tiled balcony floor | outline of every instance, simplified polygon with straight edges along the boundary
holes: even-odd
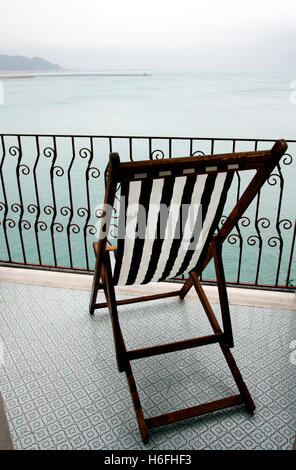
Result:
[[[4,344],[4,362],[0,367],[0,387],[6,407],[13,441],[16,449],[249,449],[292,449],[296,430],[296,361],[293,354],[296,337],[296,311],[274,308],[231,306],[235,345],[233,353],[257,407],[253,416],[248,415],[243,405],[151,430],[149,443],[145,447],[141,442],[125,376],[118,373],[114,353],[110,318],[106,309],[98,311],[92,319],[88,314],[89,292],[85,291],[3,282],[0,288],[0,338]],[[212,345],[135,361],[133,366],[144,411],[146,417],[237,393],[237,389],[218,345]],[[181,301],[171,298],[143,304],[120,306],[122,328],[129,348],[151,345],[211,333],[206,317],[199,303],[192,300]],[[218,317],[219,305],[212,305]]]

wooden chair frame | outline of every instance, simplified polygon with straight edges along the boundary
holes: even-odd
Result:
[[[94,314],[95,309],[108,307],[111,317],[117,363],[120,372],[125,372],[143,443],[149,440],[149,429],[162,425],[235,405],[245,403],[247,410],[251,413],[255,410],[255,405],[230,350],[233,346],[233,337],[222,257],[222,244],[259,191],[287,149],[285,140],[278,140],[270,150],[234,153],[136,162],[120,163],[118,154],[111,152],[106,177],[106,185],[104,219],[102,223],[100,241],[94,244],[96,256],[96,264],[90,302],[90,314]],[[187,175],[190,171],[200,173],[245,170],[255,169],[256,173],[226,220],[212,240],[206,257],[198,272],[191,272],[182,287],[172,292],[121,300],[117,300],[113,283],[110,256],[110,251],[115,247],[108,247],[106,238],[101,235],[108,232],[111,216],[110,211],[106,210],[107,205],[113,207],[117,183],[150,177],[155,178],[164,172],[176,176],[184,174],[184,168]],[[238,394],[203,404],[145,419],[144,416],[130,362],[136,359],[177,351],[218,342],[238,389]],[[191,287],[195,289],[213,330],[213,334],[139,349],[127,350],[121,330],[117,306],[175,296],[184,299]],[[213,257],[215,266],[223,327],[220,327],[199,280],[200,275]],[[104,289],[106,302],[96,303],[98,289]]]

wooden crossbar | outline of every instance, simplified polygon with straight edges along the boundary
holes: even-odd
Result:
[[[244,170],[258,169],[259,166],[263,167],[268,162],[272,156],[272,150],[264,151],[256,151],[231,153],[227,154],[203,155],[199,155],[198,158],[189,156],[185,157],[169,159],[151,160],[127,162],[120,163],[118,178],[119,183],[126,180],[153,178],[166,176],[169,177],[182,175],[190,170],[191,173],[196,171],[200,174],[210,172],[218,172],[227,171],[235,169]]]
[[[168,353],[205,345],[212,344],[219,342],[223,342],[225,339],[224,333],[217,333],[219,334],[214,334],[175,342],[138,349],[127,351],[126,354],[128,360],[140,359],[141,358]]]
[[[181,420],[204,414],[244,403],[244,401],[241,395],[237,394],[232,396],[195,406],[183,409],[157,416],[149,418],[145,420],[147,428],[152,428],[172,423]]]
[[[168,297],[179,296],[180,292],[180,288],[179,290],[165,293],[154,294],[147,296],[138,297],[126,299],[117,300],[116,303],[117,306],[120,305],[130,304],[135,303],[149,301]],[[104,308],[108,306],[107,302],[102,302],[101,303],[97,303],[94,307],[95,309]]]

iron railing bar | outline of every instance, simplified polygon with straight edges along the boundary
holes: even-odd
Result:
[[[291,246],[289,259],[288,268],[286,280],[286,287],[291,287],[289,286],[291,271],[292,263],[294,250],[295,246],[296,232],[296,218],[294,224],[294,229],[291,244]],[[294,280],[294,285],[296,285],[296,280]]]
[[[257,261],[256,275],[255,278],[255,285],[258,285],[258,283],[260,268],[262,253],[262,238],[261,233],[259,229],[259,217],[258,219],[259,214],[259,210],[261,194],[261,188],[258,192],[257,196],[255,214],[255,223],[254,223],[258,238],[259,245],[259,249]],[[257,151],[258,147],[258,140],[255,140],[254,151]]]
[[[129,137],[129,157],[130,161],[133,161],[133,151],[132,144],[133,140],[132,137]]]
[[[280,244],[279,249],[279,255],[277,268],[275,285],[278,285],[279,276],[281,265],[283,246],[283,241],[281,233],[280,224],[280,217],[282,201],[284,182],[283,178],[279,164],[277,166],[278,171],[278,175],[280,179],[280,193],[277,212],[276,223],[276,229],[278,234],[279,244]]]
[[[112,137],[109,136],[108,138],[109,144],[109,152],[111,153],[113,151],[112,148]],[[93,136],[88,136],[93,139],[95,137]]]
[[[56,199],[54,177],[56,168],[58,172],[58,167],[55,166],[55,165],[57,158],[57,145],[55,136],[53,136],[53,157],[50,169],[50,173],[51,189],[53,205],[53,212],[50,229],[51,231],[52,243],[52,247],[54,259],[55,266],[57,266],[57,259],[56,250],[55,237],[54,230],[60,225],[56,225],[57,209]]]
[[[36,216],[34,224],[37,249],[39,264],[42,265],[42,260],[40,247],[38,229],[38,224],[40,216],[40,204],[38,187],[37,174],[36,174],[39,161],[40,157],[40,150],[39,137],[35,136],[37,155],[33,168],[33,174],[35,190],[36,202]]]
[[[18,158],[16,168],[15,170],[16,174],[17,184],[19,196],[20,215],[18,223],[19,235],[20,237],[22,252],[25,265],[27,263],[26,256],[25,248],[22,231],[22,225],[24,210],[22,191],[20,180],[20,170],[23,153],[22,154],[21,136],[17,134],[18,150]]]
[[[239,241],[239,258],[238,263],[237,280],[237,284],[240,284],[240,282],[241,266],[242,260],[243,240],[239,226],[238,222],[235,226],[238,233]],[[238,180],[237,195],[237,203],[240,197],[241,178],[238,171],[235,172]],[[235,152],[237,139],[233,139],[232,152]]]
[[[68,184],[69,193],[70,207],[70,217],[67,226],[67,232],[68,244],[70,263],[70,267],[73,268],[72,250],[71,247],[71,238],[70,231],[72,226],[72,222],[74,215],[73,203],[73,199],[71,183],[71,172],[72,168],[75,158],[76,154],[75,149],[75,137],[73,136],[71,137],[72,153],[72,158],[67,172]]]
[[[3,148],[2,158],[0,166],[0,172],[2,187],[4,199],[4,206],[5,204],[4,211],[3,219],[2,221],[4,234],[9,261],[11,261],[11,255],[7,231],[6,223],[8,211],[8,201],[5,187],[3,171],[3,167],[6,155],[6,150],[4,136],[1,136],[2,150]]]
[[[87,215],[84,228],[84,245],[86,261],[86,268],[89,269],[89,260],[87,242],[87,234],[88,224],[90,219],[91,213],[90,197],[89,184],[89,173],[93,159],[94,155],[93,142],[93,140],[90,136],[90,157],[88,161],[86,172],[86,184],[87,206]]]

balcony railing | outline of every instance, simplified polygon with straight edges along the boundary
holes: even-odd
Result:
[[[92,272],[94,265],[92,246],[98,232],[104,193],[104,172],[110,151],[119,152],[122,161],[149,159],[172,158],[176,156],[195,155],[266,149],[271,148],[275,139],[204,138],[176,137],[132,137],[114,136],[2,134],[0,144],[0,260],[2,266],[26,267],[88,273]],[[294,201],[296,174],[293,156],[296,149],[296,140],[288,140],[288,153],[282,158],[280,166],[270,177],[258,196],[241,219],[224,244],[223,252],[227,282],[234,285],[283,289],[296,288],[295,248],[296,228]],[[239,197],[248,181],[247,173],[236,174],[230,191],[221,223],[223,223],[231,202]],[[214,282],[213,267],[210,263],[205,273],[203,282]],[[115,206],[113,221],[112,236],[116,237],[117,215]]]

